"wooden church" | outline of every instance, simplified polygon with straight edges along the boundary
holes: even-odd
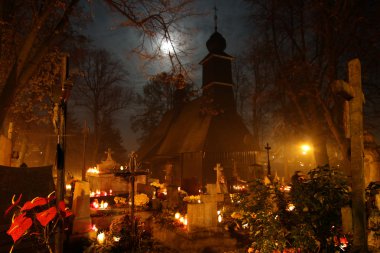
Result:
[[[200,63],[203,69],[202,86],[202,96],[189,102],[181,102],[180,91],[175,95],[180,97],[175,98],[176,103],[173,110],[169,111],[163,116],[162,120],[137,152],[138,158],[142,163],[144,168],[151,171],[153,177],[164,179],[165,173],[169,169],[173,171],[174,183],[186,190],[191,192],[195,189],[201,189],[208,183],[216,183],[216,173],[214,169],[217,163],[221,164],[226,179],[239,177],[248,179],[255,176],[255,153],[253,149],[251,134],[236,111],[233,91],[232,68],[233,57],[225,53],[226,45],[226,40],[215,28],[215,32],[211,35],[206,44],[209,53]]]

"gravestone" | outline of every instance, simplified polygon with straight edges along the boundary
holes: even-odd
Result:
[[[82,181],[77,181],[74,188],[73,201],[72,209],[74,216],[74,218],[72,234],[84,234],[90,232],[92,224],[90,214],[90,186],[88,182]]]
[[[188,230],[190,232],[201,230],[217,230],[217,226],[218,222],[217,217],[218,206],[218,202],[224,202],[224,194],[218,193],[217,185],[213,184],[207,184],[207,190],[208,194],[200,194],[200,203],[189,203],[187,206]]]

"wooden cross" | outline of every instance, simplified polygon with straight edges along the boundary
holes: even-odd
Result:
[[[214,27],[216,33],[217,31],[217,8],[215,4],[214,9]]]
[[[267,176],[269,177],[271,176],[271,172],[270,159],[269,152],[271,148],[269,145],[269,143],[267,143],[265,147],[265,148],[267,151]]]
[[[348,118],[347,125],[349,126],[347,129],[346,134],[350,139],[351,152],[350,161],[352,184],[352,206],[354,243],[354,247],[363,250],[363,252],[367,250],[366,217],[365,208],[365,192],[364,169],[364,163],[363,124],[363,103],[365,102],[361,82],[361,67],[359,59],[354,59],[348,62],[348,83],[342,80],[337,80],[332,87],[334,92],[342,96],[349,103]]]

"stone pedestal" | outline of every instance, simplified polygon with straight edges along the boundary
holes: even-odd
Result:
[[[74,216],[74,218],[72,234],[82,234],[87,233],[91,231],[91,226],[92,226],[90,214],[90,190],[89,183],[84,181],[79,181],[75,183],[72,209]]]
[[[222,202],[224,199],[224,194],[205,194],[200,196],[201,203],[189,203],[187,206],[188,231],[191,232],[199,230],[216,230],[218,222],[217,219],[217,210],[218,212],[217,206],[218,202]]]
[[[165,188],[167,188],[167,193],[168,207],[171,208],[177,207],[179,202],[178,187],[174,185],[169,185]]]

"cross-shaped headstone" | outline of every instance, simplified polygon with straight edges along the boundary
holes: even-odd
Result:
[[[364,98],[361,81],[361,67],[359,59],[354,59],[348,62],[348,83],[342,80],[337,80],[333,85],[333,91],[347,100],[349,104],[348,118],[349,131],[345,133],[350,139],[351,152],[350,161],[350,165],[351,169],[350,173],[352,177],[352,205],[354,241],[353,243],[355,248],[365,251],[367,250],[366,216],[365,209],[365,192],[364,169],[364,159],[363,154],[364,150],[363,137],[363,108]]]
[[[107,156],[106,160],[108,161],[112,161],[112,153],[113,153],[111,149],[112,148],[108,148],[106,152],[104,152],[108,155]]]
[[[216,187],[217,193],[226,193],[227,191],[227,189],[225,179],[223,173],[223,168],[220,163],[217,163],[216,167],[214,169],[216,172]]]

